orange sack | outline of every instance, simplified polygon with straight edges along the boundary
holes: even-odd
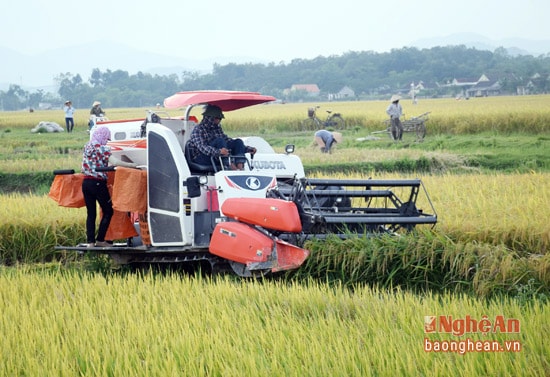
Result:
[[[115,210],[105,237],[106,240],[115,240],[124,239],[132,237],[139,235],[138,234],[132,222],[128,213]]]
[[[60,206],[72,208],[79,208],[85,206],[84,197],[82,191],[82,184],[84,177],[84,175],[80,173],[75,174],[65,174],[55,175],[55,176],[49,191],[48,196],[56,202]]]
[[[125,170],[135,170],[133,169],[128,169],[121,167],[117,167],[115,172],[107,172],[108,178],[107,184],[110,193],[114,211],[110,224],[105,237],[106,240],[116,240],[130,238],[138,235],[138,234],[132,223],[130,215],[126,209],[118,208],[115,207],[113,197],[114,197],[114,193],[118,191],[117,187],[117,176]],[[118,179],[119,183],[120,185],[120,179]]]
[[[127,212],[135,211],[131,208],[143,208],[145,205],[145,213],[147,208],[146,195],[146,173],[133,169],[117,168],[116,174],[108,172],[108,186],[113,202],[114,213],[107,232],[106,239],[112,240],[130,238],[138,235],[131,219]],[[83,174],[79,173],[75,174],[61,174],[55,176],[49,191],[48,196],[61,206],[71,208],[78,208],[85,207],[84,197],[82,191]],[[123,178],[129,176],[129,174],[125,174],[124,170],[134,170],[137,174],[134,176],[139,177],[137,185],[144,185],[137,188],[136,183],[130,184],[130,180],[127,181]],[[120,198],[124,199],[121,204],[116,208],[114,198],[115,192],[121,202]],[[122,179],[116,179],[116,178],[122,170]],[[120,189],[117,189],[117,183],[121,185]],[[123,209],[126,207],[130,209]]]
[[[147,172],[143,170],[121,167],[117,167],[114,178],[114,182],[112,192],[113,209],[120,211],[143,213],[147,212]]]

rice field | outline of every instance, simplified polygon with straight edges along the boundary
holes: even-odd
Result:
[[[0,376],[389,376],[546,376],[550,368],[550,345],[545,341],[550,331],[550,223],[548,219],[550,180],[546,171],[483,174],[474,170],[453,174],[443,171],[436,174],[381,174],[373,170],[368,176],[375,178],[422,178],[440,220],[435,229],[422,229],[416,234],[374,240],[362,239],[307,243],[312,255],[294,275],[255,281],[196,273],[137,271],[90,271],[77,256],[58,256],[53,249],[57,244],[75,244],[84,240],[85,210],[59,207],[45,195],[23,193],[0,195],[0,333]],[[540,145],[544,145],[550,122],[550,96],[475,98],[468,101],[420,99],[416,106],[403,101],[406,118],[430,111],[429,135],[460,135],[486,132],[540,134]],[[75,134],[37,135],[23,132],[45,119],[63,124],[63,111],[0,113],[0,173],[38,173],[59,168],[78,168],[81,147],[89,136],[85,133],[88,108],[77,112]],[[297,129],[312,103],[258,106],[227,113],[224,128],[233,134],[256,134],[275,141],[277,150],[283,148],[282,138],[296,143],[303,162],[316,166],[326,162]],[[461,165],[462,155],[441,150],[425,151],[413,148],[362,148],[349,140],[341,147],[349,153],[332,153],[331,164],[406,159],[433,158],[448,166]],[[322,103],[317,115],[324,119],[325,109],[341,112],[348,122],[347,140],[384,128],[386,101]],[[486,333],[478,329],[459,335],[446,331],[426,332],[427,317],[441,320],[454,318],[452,331],[458,332],[461,325],[505,318],[521,325],[517,332],[499,326]],[[146,109],[106,109],[110,119],[143,117]],[[331,178],[358,177],[354,172],[341,170]],[[419,207],[427,208],[427,200],[420,198]]]
[[[550,95],[531,96],[485,97],[458,101],[452,98],[436,99],[420,99],[416,105],[402,99],[404,119],[408,119],[429,111],[428,131],[435,134],[444,133],[456,134],[489,131],[509,132],[516,131],[536,133],[549,132],[550,108]],[[259,132],[264,133],[286,131],[298,131],[301,121],[307,118],[308,108],[320,105],[316,115],[322,120],[326,118],[328,110],[341,113],[345,119],[348,128],[359,128],[371,131],[383,129],[383,123],[387,118],[385,111],[389,103],[385,101],[356,101],[352,102],[322,102],[275,104],[258,105],[226,113],[223,126],[228,131],[246,130],[247,134]],[[64,127],[64,112],[60,109],[29,112],[0,112],[0,130],[23,128],[30,130],[41,121],[53,121]],[[164,109],[134,108],[110,109],[106,108],[108,118],[112,120],[144,118],[148,110],[156,111],[160,116],[184,116],[184,109]],[[90,109],[77,109],[75,115],[75,130],[82,132],[86,130]],[[201,107],[192,109],[191,114],[200,119]]]
[[[540,173],[527,174],[493,175],[476,174],[424,176],[420,177],[438,214],[437,230],[458,241],[467,242],[476,241],[495,245],[502,244],[524,253],[545,254],[550,246],[550,222],[548,222],[548,209],[546,204],[550,202],[550,180],[548,174]],[[45,195],[10,194],[0,196],[0,225],[12,224],[17,227],[42,225],[52,227],[66,225],[82,226],[85,220],[85,210],[60,207],[52,200]],[[424,196],[419,196],[418,208],[429,209],[429,204]],[[419,178],[416,176],[406,176],[394,174],[384,174],[382,178]],[[330,176],[334,178],[347,178],[346,174],[342,173]]]
[[[549,332],[550,307],[536,302],[526,307],[507,299],[489,302],[466,296],[449,294],[420,296],[410,293],[357,286],[354,291],[313,281],[296,284],[264,281],[234,281],[227,278],[215,279],[176,275],[132,274],[110,277],[95,274],[60,271],[53,267],[44,271],[26,268],[0,271],[0,330],[4,336],[0,339],[0,375],[51,376],[394,376],[428,375],[433,376],[543,376],[549,369],[550,346],[541,335]],[[518,329],[493,325],[487,333],[471,329],[461,336],[443,331],[425,333],[425,316],[449,316],[460,321],[489,319],[494,325],[498,318],[514,319]]]
[[[488,298],[504,294],[511,296],[528,296],[546,298],[550,295],[550,226],[547,220],[547,205],[550,188],[547,174],[533,173],[509,175],[461,175],[425,176],[423,180],[438,215],[438,225],[433,229],[419,225],[416,233],[403,234],[398,238],[365,239],[361,238],[340,242],[310,242],[305,245],[312,252],[310,257],[296,273],[300,280],[312,275],[321,280],[338,281],[347,286],[368,283],[385,287],[398,286],[411,289],[443,291],[455,289]],[[74,245],[85,241],[85,210],[60,207],[46,196],[13,194],[0,196],[0,259],[6,264],[25,262],[49,261],[68,256],[54,252],[55,245]],[[418,208],[429,209],[428,197],[419,196]],[[386,178],[403,177],[385,174]],[[513,198],[524,197],[520,202]]]

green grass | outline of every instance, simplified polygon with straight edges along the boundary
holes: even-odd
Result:
[[[405,133],[403,143],[392,143],[386,134],[371,134],[384,128],[386,101],[335,102],[323,104],[320,112],[322,116],[325,109],[341,112],[348,121],[349,128],[344,131],[344,141],[327,160],[311,147],[313,132],[299,132],[299,125],[306,115],[307,108],[317,104],[309,103],[296,103],[281,105],[259,105],[227,113],[223,126],[231,136],[262,136],[280,152],[286,144],[295,143],[307,172],[353,170],[364,173],[371,171],[420,171],[426,173],[476,171],[485,172],[511,172],[550,171],[549,139],[550,109],[547,105],[550,96],[480,97],[463,102],[452,99],[425,99],[414,105],[403,103],[407,119],[425,112],[431,112],[426,123],[427,135],[423,143],[416,143],[413,133]],[[87,126],[88,110],[78,110],[75,133],[34,134],[29,131],[40,121],[47,120],[63,124],[63,111],[0,112],[0,174],[42,172],[68,168],[79,169],[81,149],[88,139]],[[147,108],[108,109],[110,120],[144,118]],[[182,109],[168,110],[168,116],[182,116]],[[374,136],[380,139],[361,141],[356,139]],[[191,114],[200,117],[200,109],[194,109]]]
[[[312,145],[312,135],[307,132],[284,133],[266,132],[262,135],[277,151],[282,152],[286,144],[292,143],[296,145],[296,154],[300,156],[307,171],[324,171],[329,172],[342,170],[373,171],[400,171],[404,172],[419,171],[430,173],[470,171],[476,169],[482,172],[509,172],[550,171],[550,136],[546,135],[489,133],[457,135],[430,135],[421,143],[416,142],[413,135],[406,135],[402,143],[394,143],[384,135],[377,140],[357,141],[370,134],[363,129],[344,131],[344,143],[336,146],[331,156],[322,156]],[[81,151],[89,136],[86,132],[67,134],[31,134],[21,128],[10,132],[0,132],[0,174],[50,172],[56,169],[80,169]],[[233,131],[233,136],[240,135]]]

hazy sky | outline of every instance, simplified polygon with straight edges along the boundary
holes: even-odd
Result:
[[[192,56],[197,59],[226,56],[254,57],[276,62],[289,61],[295,58],[309,59],[321,55],[337,55],[350,51],[388,51],[392,48],[400,48],[422,38],[443,37],[453,33],[473,32],[495,40],[509,38],[550,39],[550,0],[503,1],[499,0],[390,0],[282,0],[272,1],[250,0],[157,0],[144,2],[137,0],[97,0],[91,1],[21,0],[10,2],[9,11],[3,12],[0,28],[0,46],[28,54],[90,42],[110,40],[148,51],[184,57]]]

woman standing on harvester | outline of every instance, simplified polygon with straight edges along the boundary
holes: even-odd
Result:
[[[98,172],[96,168],[105,168],[111,165],[137,168],[137,164],[124,162],[117,159],[111,153],[110,147],[106,145],[110,138],[111,134],[109,129],[104,126],[100,126],[94,132],[90,140],[84,147],[82,165],[82,171],[84,178],[82,185],[82,189],[87,211],[86,229],[87,247],[101,247],[110,246],[110,244],[104,240],[114,211],[112,206],[111,199],[107,184],[107,174],[104,172]],[[97,214],[96,201],[100,205],[102,212],[102,217],[99,224],[98,232],[96,238],[95,229]]]

